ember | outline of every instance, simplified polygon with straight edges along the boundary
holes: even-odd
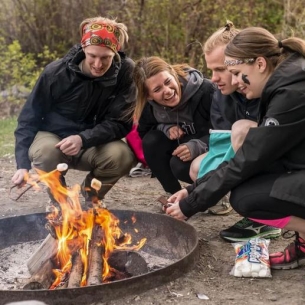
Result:
[[[109,259],[118,251],[135,251],[140,249],[146,243],[146,238],[142,238],[137,245],[132,245],[132,239],[130,234],[124,234],[119,227],[119,219],[106,209],[102,207],[102,203],[94,204],[93,208],[83,210],[79,200],[80,185],[76,185],[70,188],[62,186],[60,179],[61,172],[58,168],[50,173],[45,173],[37,169],[38,177],[33,176],[28,178],[27,182],[36,187],[39,186],[37,182],[41,182],[47,186],[50,190],[54,199],[60,205],[52,207],[52,211],[47,216],[47,227],[52,235],[56,240],[57,249],[55,256],[47,257],[39,266],[39,270],[33,274],[30,282],[26,285],[26,289],[35,289],[32,283],[40,280],[42,286],[38,286],[37,288],[57,289],[61,287],[81,287],[91,285],[98,285],[102,283],[129,277],[130,275],[127,271],[115,269],[113,266],[109,265]],[[49,237],[47,244],[49,248],[50,244],[55,242]],[[51,280],[52,277],[52,284],[48,287],[42,287]],[[97,181],[93,181],[93,186],[102,186]],[[49,274],[51,268],[54,273]],[[49,275],[46,281],[45,274]],[[132,219],[133,224],[137,219]]]

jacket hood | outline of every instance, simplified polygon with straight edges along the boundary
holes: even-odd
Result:
[[[294,85],[300,82],[304,83],[305,73],[305,58],[297,53],[293,53],[278,66],[265,85],[264,92],[268,91],[268,94],[272,94],[273,91],[278,89],[284,87],[294,84]],[[288,79],[287,75],[291,76]]]
[[[85,53],[84,53],[80,44],[77,44],[73,46],[63,58],[63,62],[67,65],[69,69],[73,71],[77,74],[83,78],[91,79],[95,81],[102,82],[105,87],[112,86],[116,84],[118,74],[121,68],[121,60],[117,61],[113,60],[112,64],[109,69],[103,76],[95,78],[89,77],[91,76],[86,75],[80,70],[79,65],[81,61],[85,59]],[[119,52],[120,59],[125,59],[126,55],[122,52]]]

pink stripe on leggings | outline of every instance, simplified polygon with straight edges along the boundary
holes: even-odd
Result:
[[[282,218],[278,219],[274,219],[270,220],[263,219],[249,218],[250,219],[256,222],[261,223],[267,225],[268,225],[279,228],[283,228],[287,225],[291,218],[291,216],[289,216]]]

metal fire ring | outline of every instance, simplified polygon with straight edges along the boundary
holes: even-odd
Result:
[[[136,237],[140,239],[146,236],[147,242],[141,250],[153,255],[161,256],[173,260],[172,264],[145,274],[100,285],[77,288],[67,288],[56,290],[0,290],[0,304],[3,305],[10,302],[14,302],[24,300],[35,300],[42,301],[49,305],[79,305],[90,304],[96,302],[105,302],[129,295],[136,294],[156,287],[180,277],[193,268],[194,264],[198,261],[199,251],[198,240],[196,231],[192,226],[185,222],[174,219],[166,215],[157,214],[145,212],[139,212],[124,210],[111,210],[112,213],[120,219],[120,227],[122,231],[134,235],[134,228],[137,229]],[[18,243],[33,241],[43,239],[47,236],[48,232],[45,228],[46,218],[46,213],[37,213],[0,219],[0,250]],[[135,225],[131,225],[131,219],[134,215],[137,220]]]

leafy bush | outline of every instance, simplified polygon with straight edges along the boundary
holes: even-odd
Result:
[[[42,53],[35,55],[30,53],[26,54],[22,52],[21,46],[18,41],[14,41],[7,46],[3,37],[0,37],[0,59],[1,57],[0,66],[0,91],[4,90],[8,90],[14,86],[18,85],[30,89],[33,87],[36,81],[44,66],[43,65],[57,58],[56,53],[51,53],[47,47],[45,47]],[[38,58],[42,65],[38,66],[37,63]]]

